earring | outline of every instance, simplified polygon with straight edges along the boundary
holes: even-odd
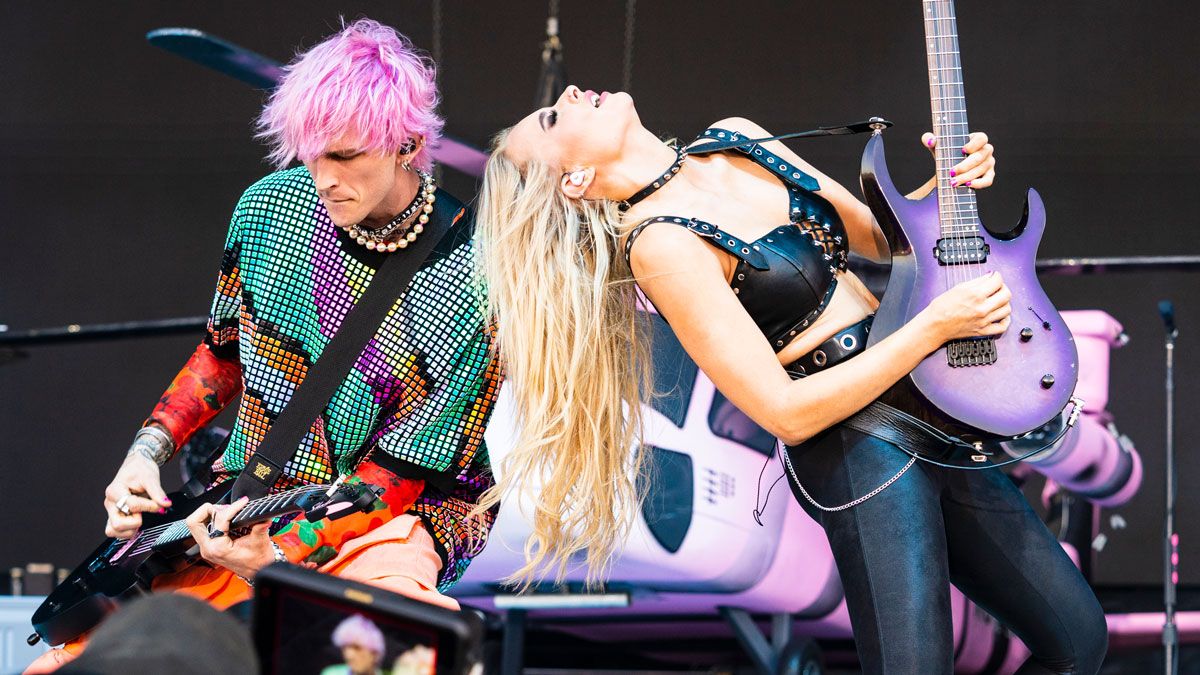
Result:
[[[582,185],[586,177],[586,171],[581,170],[570,173],[568,178],[569,182],[573,185],[578,186]]]
[[[402,165],[403,170],[407,172],[412,170],[411,169],[410,162],[404,161]]]

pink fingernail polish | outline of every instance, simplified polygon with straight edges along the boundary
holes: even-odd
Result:
[[[953,177],[957,175],[957,172],[953,169],[951,169],[949,174],[952,178]]]
[[[961,185],[970,187],[972,182],[971,180],[967,180]]]
[[[934,147],[935,140],[934,138],[930,138],[927,142],[927,146],[931,148]]]
[[[162,508],[158,510],[159,515],[160,514],[164,514],[167,512],[165,508]]]
[[[964,146],[961,151],[963,155],[968,155],[970,154],[966,148]]]

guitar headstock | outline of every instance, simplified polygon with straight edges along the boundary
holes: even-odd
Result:
[[[303,509],[305,519],[312,521],[324,519],[335,520],[348,515],[368,509],[378,496],[384,492],[383,488],[367,483],[343,484],[333,489],[332,493],[322,492],[306,495],[297,505]]]

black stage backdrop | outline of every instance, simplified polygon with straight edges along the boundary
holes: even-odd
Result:
[[[263,99],[258,91],[146,44],[144,33],[162,26],[195,26],[283,61],[337,27],[338,16],[368,16],[396,26],[426,50],[434,43],[431,2],[303,2],[7,3],[0,27],[0,275],[0,321],[12,329],[194,315],[206,312],[231,208],[243,188],[268,171],[250,125]],[[996,146],[1001,178],[979,198],[985,221],[1000,229],[1019,217],[1025,187],[1036,186],[1046,199],[1050,220],[1041,255],[1200,254],[1192,188],[1200,175],[1197,13],[1194,3],[1179,1],[962,2],[959,23],[972,127],[988,131]],[[891,166],[901,185],[915,186],[931,173],[932,161],[917,141],[930,119],[918,0],[685,2],[639,2],[631,89],[646,127],[670,135],[690,136],[715,119],[741,114],[778,133],[883,114],[898,123],[888,135]],[[35,560],[73,566],[102,534],[101,495],[139,424],[200,337],[195,336],[29,349],[27,358],[0,367],[0,509],[8,524],[0,545],[0,568]],[[1141,273],[1044,280],[1058,307],[1106,309],[1124,324],[1133,342],[1113,355],[1111,411],[1142,453],[1147,479],[1137,499],[1118,510],[1128,527],[1112,531],[1099,561],[1098,580],[1107,583],[1153,583],[1160,579],[1163,451],[1163,332],[1154,306],[1160,298],[1175,299],[1183,337],[1178,354],[1180,509],[1185,582],[1200,583],[1200,510],[1192,486],[1198,482],[1200,294],[1195,274]],[[444,1],[441,85],[448,132],[478,144],[531,109],[543,35],[545,3]],[[571,81],[596,90],[621,88],[625,2],[562,2],[562,31]],[[855,185],[863,137],[800,142],[796,150],[845,184]],[[466,199],[474,193],[474,182],[448,171],[447,185]]]

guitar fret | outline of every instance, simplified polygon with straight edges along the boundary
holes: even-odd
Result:
[[[169,525],[163,533],[155,540],[154,545],[156,546],[160,544],[175,542],[190,536],[190,531],[184,521],[178,521]]]

